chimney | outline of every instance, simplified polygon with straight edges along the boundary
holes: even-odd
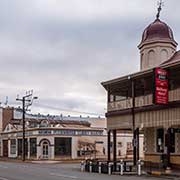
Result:
[[[9,122],[12,120],[13,120],[14,116],[14,108],[12,107],[5,107],[7,108],[3,108],[2,111],[2,123],[1,121],[2,124],[1,125],[2,129],[1,129],[3,132]]]

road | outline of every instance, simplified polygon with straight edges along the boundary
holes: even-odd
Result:
[[[141,180],[145,179],[150,180],[155,180],[160,178],[143,177],[131,176],[123,176],[113,175],[111,176],[103,174],[99,175],[100,174],[92,173],[80,172],[79,168],[79,164],[37,164],[25,163],[5,162],[0,162],[0,180],[112,180]]]

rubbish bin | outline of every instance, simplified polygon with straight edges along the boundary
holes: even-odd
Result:
[[[101,167],[101,172],[105,174],[108,174],[108,163],[106,162],[102,162]]]
[[[160,158],[161,164],[160,163],[161,167],[162,168],[166,168],[168,165],[168,158],[167,154],[161,154]]]
[[[88,172],[89,172],[90,160],[88,160],[90,159],[86,160],[85,165],[85,171]]]
[[[92,172],[94,172],[98,173],[99,168],[98,163],[98,162],[99,161],[95,160],[93,161],[92,162]]]

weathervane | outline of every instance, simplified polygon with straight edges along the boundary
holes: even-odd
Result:
[[[157,19],[159,19],[161,10],[162,10],[162,6],[164,6],[164,2],[161,0],[159,0],[158,5],[158,12],[156,16]]]

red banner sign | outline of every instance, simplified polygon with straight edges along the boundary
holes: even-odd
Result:
[[[165,70],[160,68],[156,68],[155,71],[155,91],[154,96],[155,100],[155,104],[168,104],[168,72]]]

